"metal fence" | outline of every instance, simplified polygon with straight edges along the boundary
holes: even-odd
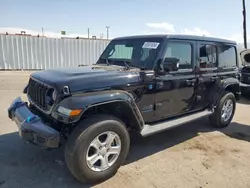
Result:
[[[80,64],[88,65],[95,63],[99,56],[103,51],[110,41],[106,40],[92,39],[67,39],[47,38],[27,36],[5,35],[0,35],[0,69],[5,70],[35,70],[52,68],[66,66],[76,66]]]
[[[0,34],[0,70],[38,70],[58,67],[69,66],[77,66],[81,64],[85,65],[89,65],[95,63],[100,55],[103,51],[110,41],[109,40],[91,39],[87,39],[47,38],[30,36],[26,36],[10,35]],[[130,48],[124,51],[124,48],[118,49],[117,48],[115,54],[123,57],[131,56],[131,52]],[[238,50],[242,49],[242,45],[238,45]]]

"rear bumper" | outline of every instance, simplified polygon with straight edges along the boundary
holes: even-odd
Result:
[[[8,110],[8,114],[9,118],[13,120],[16,124],[18,128],[20,137],[26,142],[43,148],[56,148],[59,146],[60,138],[60,133],[54,129],[47,125],[43,123],[41,119],[36,115],[32,113],[27,104],[27,103],[23,102],[19,96],[18,98],[17,98],[13,101]]]

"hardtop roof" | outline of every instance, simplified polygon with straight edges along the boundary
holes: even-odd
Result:
[[[227,39],[213,37],[201,36],[191,35],[187,35],[169,34],[157,34],[155,35],[139,35],[127,36],[114,38],[113,40],[119,40],[123,39],[124,40],[129,39],[146,38],[167,38],[176,39],[189,40],[204,41],[213,42],[230,43],[236,45],[236,41],[229,40]]]

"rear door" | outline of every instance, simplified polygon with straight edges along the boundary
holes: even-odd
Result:
[[[197,41],[197,57],[198,55],[197,61],[197,65],[199,72],[198,71],[199,79],[199,89],[198,94],[200,97],[199,106],[200,109],[205,108],[209,105],[209,101],[211,93],[210,94],[211,89],[214,85],[214,81],[215,82],[219,79],[218,74],[218,50],[217,43],[213,42],[199,41]]]

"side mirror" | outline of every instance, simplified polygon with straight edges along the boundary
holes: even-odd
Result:
[[[178,71],[179,67],[179,59],[174,57],[168,57],[164,59],[163,66],[164,71],[168,72],[171,71]]]

